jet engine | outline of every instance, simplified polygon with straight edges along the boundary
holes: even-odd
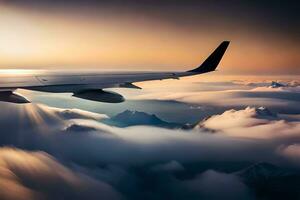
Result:
[[[7,102],[22,104],[25,103],[29,103],[31,102],[24,97],[19,94],[15,93],[12,91],[1,91],[0,94],[0,101]]]
[[[95,90],[86,90],[78,92],[73,94],[73,96],[79,98],[93,101],[111,103],[120,103],[124,101],[125,101],[124,97],[121,95],[117,93],[109,91],[106,91],[99,89]]]

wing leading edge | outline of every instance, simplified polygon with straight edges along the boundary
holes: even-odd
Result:
[[[3,101],[17,103],[28,103],[29,101],[23,97],[12,92],[18,88],[23,89],[47,92],[56,92],[54,93],[68,92],[73,93],[74,97],[103,102],[116,103],[122,102],[124,99],[119,96],[121,95],[111,92],[101,90],[107,88],[112,88],[121,87],[137,89],[142,89],[132,83],[153,80],[174,79],[178,79],[180,77],[191,76],[215,71],[221,60],[230,42],[228,41],[223,41],[203,63],[197,68],[184,72],[126,72],[110,73],[84,74],[64,74],[38,75],[27,77],[22,77],[22,80],[9,77],[9,79],[1,78],[0,83],[0,101]]]

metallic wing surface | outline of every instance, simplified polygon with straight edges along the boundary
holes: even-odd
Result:
[[[102,90],[106,88],[130,88],[141,89],[132,83],[138,82],[154,80],[173,79],[177,79],[181,77],[196,75],[215,71],[225,52],[229,44],[229,41],[223,41],[205,61],[197,68],[183,72],[104,72],[100,73],[98,72],[93,74],[89,73],[79,73],[75,74],[65,73],[46,73],[26,75],[18,75],[0,76],[0,101],[16,103],[29,103],[29,101],[24,97],[14,92],[17,89],[22,89],[47,92],[62,93],[73,93],[73,96],[84,99],[95,101],[113,103],[118,103],[124,101],[124,97],[119,94],[112,92]]]

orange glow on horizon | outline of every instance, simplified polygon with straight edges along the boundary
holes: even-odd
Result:
[[[253,29],[253,33],[248,33],[247,30],[238,32],[234,30],[227,32],[217,31],[210,32],[195,27],[194,31],[189,32],[176,27],[152,20],[139,20],[129,15],[120,16],[116,15],[100,16],[96,18],[88,17],[84,18],[71,15],[64,15],[60,13],[49,13],[43,14],[36,12],[29,12],[19,8],[0,6],[0,24],[1,28],[0,47],[0,68],[43,69],[81,69],[85,68],[100,69],[108,69],[121,68],[127,70],[185,70],[200,64],[222,40],[232,40],[228,51],[222,61],[220,70],[229,73],[253,73],[270,72],[293,71],[293,73],[300,73],[299,66],[300,62],[299,53],[299,46],[270,36],[256,34]]]

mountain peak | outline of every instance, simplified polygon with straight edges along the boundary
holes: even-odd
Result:
[[[146,125],[162,127],[169,128],[173,128],[180,127],[180,125],[175,123],[170,123],[162,120],[154,114],[149,114],[145,112],[128,110],[126,110],[122,112],[109,119],[105,120],[104,122],[108,124],[117,126],[121,127],[125,127],[139,125]]]
[[[270,111],[268,108],[264,107],[258,107],[260,108],[255,108],[255,111],[257,116],[268,117],[276,117],[276,114]]]
[[[135,120],[137,122],[155,122],[159,123],[164,122],[156,116],[156,115],[138,111],[125,110],[124,112],[120,113],[113,117],[111,119],[115,121],[130,121]]]
[[[262,180],[266,180],[273,177],[281,176],[286,175],[286,172],[280,168],[272,164],[263,162],[261,162],[252,165],[240,171],[235,173],[237,175],[248,181],[252,182]]]
[[[272,81],[271,84],[271,86],[269,87],[274,88],[285,87],[285,85],[281,83],[274,81]]]

